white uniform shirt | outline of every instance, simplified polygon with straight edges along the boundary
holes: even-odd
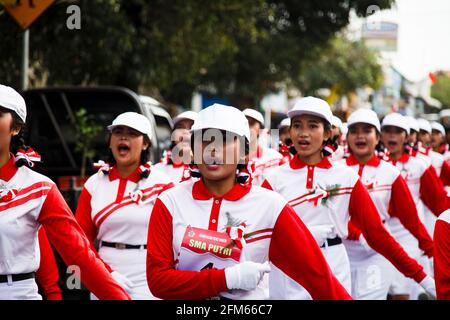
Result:
[[[348,238],[350,217],[354,224],[363,234],[371,247],[389,260],[405,275],[419,281],[426,277],[422,267],[412,260],[392,237],[383,225],[376,207],[366,189],[360,180],[358,174],[346,165],[333,163],[326,157],[319,163],[313,166],[304,164],[296,155],[291,161],[269,174],[263,186],[280,193],[294,209],[308,227],[323,225],[334,225],[337,237]]]
[[[260,185],[264,180],[266,175],[271,171],[279,166],[283,163],[283,156],[277,151],[273,149],[265,147],[258,146],[256,154],[253,158],[250,159],[250,166],[252,171],[253,183],[255,185]]]
[[[189,179],[190,175],[189,166],[183,164],[179,165],[163,163],[162,162],[155,165],[154,166],[155,169],[160,171],[164,173],[169,177],[170,177],[173,183],[177,184],[184,180]]]
[[[328,157],[324,158],[320,163],[315,166],[308,166],[300,162],[298,156],[295,156],[290,163],[285,164],[272,172],[267,176],[265,185],[283,196],[293,208],[305,224],[309,227],[321,225],[334,225],[336,233],[340,238],[346,238],[348,233],[347,225],[350,218],[349,209],[350,196],[356,183],[359,179],[358,175],[348,167],[341,164],[331,162]]]
[[[40,212],[48,194],[54,185],[50,179],[25,167],[21,167],[13,177],[8,181],[0,180],[1,189],[11,191],[16,195],[7,202],[5,198],[0,203],[0,274],[17,274],[33,272],[38,269],[40,261],[40,254],[37,233],[40,226],[39,219]]]
[[[24,166],[17,168],[15,164],[15,159],[11,154],[11,159],[0,170],[0,181],[2,189],[2,198],[0,202],[0,275],[10,275],[34,272],[38,269],[40,262],[38,239],[38,230],[42,224],[50,241],[55,247],[68,265],[75,265],[79,267],[82,274],[81,279],[84,285],[102,299],[127,299],[128,297],[123,289],[114,281],[104,266],[91,249],[90,243],[84,234],[55,184],[48,178]],[[22,289],[28,287],[23,285]]]
[[[217,197],[208,191],[202,180],[184,182],[160,195],[153,211],[149,228],[147,277],[150,289],[157,297],[165,299],[204,299],[221,294],[233,299],[261,299],[265,297],[265,288],[262,283],[253,291],[234,290],[228,292],[224,272],[225,263],[223,258],[210,258],[212,250],[205,246],[196,258],[184,255],[186,251],[182,243],[184,238],[195,236],[198,232],[189,232],[191,226],[208,231],[224,233],[227,226],[237,227],[243,223],[247,226],[244,233],[246,243],[238,260],[262,263],[269,260],[272,264],[272,273],[282,272],[293,280],[302,284],[317,299],[347,299],[349,296],[334,277],[313,237],[280,195],[257,186],[236,184],[224,197]],[[283,289],[284,283],[270,283],[279,287]],[[271,294],[277,290],[270,289]]]
[[[399,170],[393,165],[374,156],[364,165],[359,164],[355,158],[351,155],[350,157],[342,161],[360,175],[361,180],[367,189],[383,221],[387,221],[394,219],[415,236],[419,240],[420,248],[431,256],[433,247],[432,240],[426,230],[424,225],[420,222],[416,205],[407,185],[401,175]]]
[[[148,225],[152,208],[158,195],[173,184],[168,176],[152,167],[149,177],[141,179],[138,169],[127,178],[121,178],[114,166],[108,175],[101,170],[88,179],[80,196],[76,216],[78,221],[91,241],[97,239],[103,241],[133,245],[146,245]],[[142,191],[141,200],[137,199]]]

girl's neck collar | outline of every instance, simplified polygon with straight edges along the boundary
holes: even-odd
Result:
[[[315,155],[308,157],[303,157],[299,155],[298,156],[299,160],[303,163],[307,165],[312,166],[316,165],[322,162],[325,157],[324,157],[322,153],[318,154],[320,155]]]
[[[218,197],[222,197],[226,194],[231,190],[232,190],[234,186],[236,183],[236,178],[235,176],[233,177],[228,177],[223,180],[218,180],[218,181],[202,179],[205,186],[214,196]]]

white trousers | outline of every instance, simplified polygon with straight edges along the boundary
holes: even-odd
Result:
[[[109,265],[113,271],[116,271],[127,277],[134,285],[132,291],[128,293],[133,300],[159,300],[153,296],[149,289],[146,274],[146,260],[147,250],[143,249],[119,249],[107,247],[101,247],[99,250],[99,254],[103,261]],[[91,295],[91,299],[97,299],[92,293]]]
[[[300,300],[312,300],[311,296],[305,288],[290,278],[281,271],[272,265],[272,269],[269,274],[270,290],[269,294],[271,299]],[[347,291],[350,295],[352,286],[351,279],[350,264],[346,250],[343,244],[322,248],[321,249],[334,275]]]
[[[394,275],[393,282],[388,292],[392,295],[410,295],[415,284],[414,280],[406,277],[391,264],[391,267],[393,270]],[[406,233],[399,237],[396,237],[396,239],[408,254],[412,258],[419,262],[422,254],[420,249],[418,247],[418,242],[410,233]]]
[[[38,288],[35,279],[28,279],[9,283],[0,283],[0,300],[42,300],[41,296],[38,292]]]
[[[391,263],[385,258],[372,249],[363,247],[359,241],[344,240],[350,262],[352,289],[352,297],[356,300],[386,300],[388,292],[393,280],[393,275],[394,275]]]

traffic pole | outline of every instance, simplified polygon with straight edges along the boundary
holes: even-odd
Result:
[[[29,28],[24,31],[23,35],[22,66],[22,79],[21,84],[22,90],[26,90],[28,88],[29,82],[28,84],[29,63],[29,39],[30,33]]]

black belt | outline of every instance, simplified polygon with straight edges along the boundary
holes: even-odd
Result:
[[[147,245],[132,245],[120,243],[114,243],[103,241],[100,242],[100,247],[104,246],[105,247],[110,247],[118,249],[147,249]]]
[[[338,236],[334,237],[336,238],[330,239],[326,239],[326,243],[324,243],[321,247],[321,248],[325,248],[327,243],[328,247],[340,244],[342,244],[342,239]]]
[[[10,275],[11,277],[11,281],[15,282],[35,278],[35,273],[33,272],[29,273],[19,274]],[[8,279],[8,275],[0,275],[0,283],[5,283],[9,282]]]

